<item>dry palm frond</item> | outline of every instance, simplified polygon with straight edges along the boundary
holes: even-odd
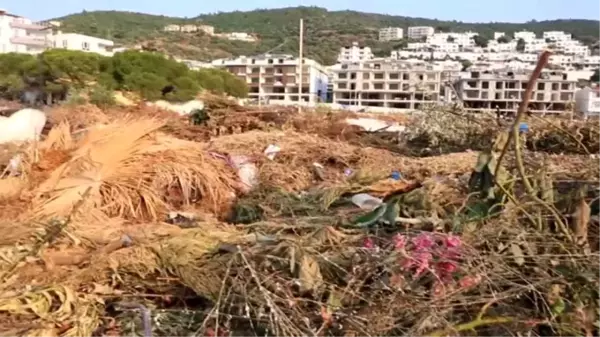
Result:
[[[62,286],[53,286],[6,297],[0,298],[0,312],[7,312],[12,314],[25,315],[49,324],[44,324],[41,331],[35,328],[29,331],[27,335],[44,335],[51,334],[65,336],[90,336],[100,323],[100,316],[103,306],[99,300],[96,300],[86,295],[76,293],[70,288]],[[60,327],[53,324],[55,322],[62,322],[62,326],[69,326],[71,327],[59,333]]]
[[[157,218],[158,212],[166,208],[165,193],[168,188],[176,187],[181,190],[183,200],[189,203],[194,190],[214,209],[218,209],[223,201],[227,199],[232,191],[233,179],[224,164],[204,155],[200,144],[156,136],[152,133],[164,124],[156,119],[127,119],[104,126],[90,129],[71,154],[71,159],[54,170],[47,179],[36,189],[35,212],[36,216],[63,216],[69,213],[74,203],[81,198],[82,192],[91,187],[89,205],[103,210],[110,215]]]

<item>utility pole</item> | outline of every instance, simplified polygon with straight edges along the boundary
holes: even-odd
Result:
[[[298,101],[299,105],[298,106],[298,111],[301,112],[302,110],[302,106],[303,72],[303,45],[304,29],[303,20],[301,17],[299,25],[299,73],[298,86],[299,84]]]

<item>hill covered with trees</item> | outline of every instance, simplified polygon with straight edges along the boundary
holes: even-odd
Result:
[[[432,26],[441,31],[474,31],[479,33],[481,37],[488,39],[493,36],[493,32],[502,31],[510,34],[524,29],[540,34],[545,31],[559,30],[568,32],[581,41],[591,44],[597,42],[599,21],[569,19],[565,20],[535,21],[520,24],[495,22],[489,23],[470,23],[367,13],[352,11],[331,11],[317,7],[295,7],[287,8],[210,14],[202,15],[192,18],[178,18],[129,12],[107,11],[82,12],[55,19],[63,22],[63,30],[70,31],[111,39],[121,44],[148,43],[157,48],[177,56],[203,60],[240,55],[249,55],[269,51],[285,53],[298,53],[299,18],[305,18],[305,55],[326,64],[334,63],[340,47],[355,41],[371,47],[377,56],[386,56],[392,50],[402,46],[407,41],[385,42],[377,42],[378,28],[392,26],[406,29],[410,26]],[[161,31],[166,24],[207,24],[215,27],[216,32],[244,32],[257,34],[261,40],[255,43],[225,40],[200,33],[174,33]]]

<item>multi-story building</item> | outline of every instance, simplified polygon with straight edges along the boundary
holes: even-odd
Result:
[[[427,38],[427,43],[434,45],[441,45],[449,43],[455,44],[459,46],[465,47],[474,46],[474,37],[478,33],[470,32],[466,32],[464,33],[436,33],[432,35]]]
[[[533,32],[525,31],[521,31],[519,32],[515,32],[513,35],[514,39],[517,40],[522,39],[526,42],[530,40],[533,40],[537,38],[535,33]]]
[[[452,75],[458,73],[458,69],[449,70],[436,65],[423,62],[413,63],[389,59],[373,59],[359,63],[336,64],[334,70],[333,102],[342,105],[375,106],[380,107],[404,109],[419,109],[423,104],[434,103],[450,99],[450,89],[445,85]]]
[[[5,53],[11,52],[35,54],[40,53],[52,46],[52,30],[53,26],[48,23],[36,23],[29,19],[12,14],[0,9],[0,52]]]
[[[505,112],[516,112],[528,82],[531,70],[500,69],[492,71],[488,70],[482,71],[473,71],[456,82],[457,92],[466,110],[476,111],[500,109]],[[559,70],[545,70],[537,82],[531,97],[528,109],[535,113],[559,113],[565,111],[566,103],[573,101],[577,81],[569,78],[568,74]]]
[[[168,32],[193,32],[202,31],[208,35],[214,35],[214,27],[209,25],[195,25],[191,24],[185,25],[170,24],[163,27],[163,31]]]
[[[418,40],[423,39],[421,38],[426,38],[434,34],[435,30],[433,27],[427,26],[413,26],[408,28],[407,32],[407,36],[409,39]]]
[[[387,27],[379,30],[379,40],[382,41],[390,41],[399,40],[403,39],[403,29],[398,27]]]
[[[89,52],[94,52],[102,55],[109,56],[113,55],[112,48],[114,45],[114,41],[73,33],[63,33],[59,32],[55,35],[51,36],[51,40],[53,41],[52,47],[57,48],[61,48],[71,50],[77,50]]]
[[[352,62],[360,62],[372,59],[374,56],[370,47],[359,46],[358,42],[353,42],[351,46],[345,46],[341,48],[338,57],[337,61],[341,63]]]
[[[254,36],[245,32],[233,32],[229,33],[215,34],[217,36],[230,40],[234,40],[250,42],[254,42],[258,39]]]
[[[494,35],[493,40],[497,40],[501,37],[504,37],[505,35],[505,33],[503,32],[494,32]]]
[[[249,88],[249,97],[260,101],[277,100],[289,102],[298,102],[300,82],[302,86],[302,101],[312,103],[326,100],[328,80],[327,69],[312,59],[303,58],[303,64],[300,68],[299,59],[289,55],[276,55],[266,54],[252,57],[243,56],[233,59],[226,59],[216,60],[211,63],[216,67],[224,68],[245,81]]]
[[[561,41],[570,40],[572,39],[572,35],[564,32],[562,31],[545,31],[547,32],[543,32],[543,39],[546,39],[556,41]]]

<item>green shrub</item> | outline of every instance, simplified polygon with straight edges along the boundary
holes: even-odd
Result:
[[[103,109],[111,107],[115,105],[116,103],[113,91],[100,85],[96,85],[90,90],[89,95],[89,102]]]
[[[27,85],[35,84],[42,86],[45,91],[58,94],[71,90],[89,88],[96,85],[90,92],[97,91],[97,98],[99,102],[107,98],[106,93],[113,90],[133,91],[149,101],[162,98],[162,89],[167,85],[174,85],[177,90],[167,95],[165,99],[179,101],[191,100],[200,90],[204,89],[237,97],[245,97],[248,91],[246,83],[224,70],[210,69],[195,71],[191,70],[185,65],[156,53],[132,51],[117,53],[112,57],[105,57],[94,53],[57,49],[47,51],[36,56],[12,53],[0,54],[0,97],[14,99]]]

